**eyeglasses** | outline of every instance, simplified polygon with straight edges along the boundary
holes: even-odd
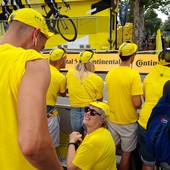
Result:
[[[94,109],[90,109],[90,107],[85,107],[84,111],[86,112],[84,113],[90,112],[91,117],[92,116],[95,116],[96,114],[100,116],[102,115],[95,110]]]

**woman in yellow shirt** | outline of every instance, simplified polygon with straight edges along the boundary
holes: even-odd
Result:
[[[71,108],[71,122],[72,130],[75,131],[82,132],[84,131],[82,123],[83,118],[84,114],[84,108],[89,105],[89,103],[94,101],[97,100],[102,101],[103,97],[103,89],[104,85],[103,81],[101,77],[94,73],[95,69],[94,62],[93,62],[95,55],[93,51],[84,51],[80,53],[79,57],[79,61],[76,65],[74,69],[70,69],[66,75],[66,79],[68,88],[68,91]]]

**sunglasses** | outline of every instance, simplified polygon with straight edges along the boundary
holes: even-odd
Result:
[[[85,107],[85,110],[84,108],[85,113],[89,112],[91,116],[95,116],[96,114],[100,116],[102,115],[95,110],[94,109],[90,109],[90,107]]]

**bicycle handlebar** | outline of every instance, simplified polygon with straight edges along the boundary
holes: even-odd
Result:
[[[55,4],[52,4],[54,8],[55,9],[50,9],[54,12],[53,10],[57,9],[57,12],[56,10],[54,15],[58,15],[59,11],[62,7],[63,6],[58,7],[60,6],[55,7]],[[64,4],[63,8],[65,6],[67,8],[65,12],[66,12],[72,8],[70,8],[70,4],[68,4],[65,0],[62,0],[62,1]],[[46,4],[44,4],[40,6],[42,7],[40,8],[44,9],[45,13],[47,14],[50,12],[47,13],[46,8],[45,9]],[[50,4],[51,6],[51,3]],[[50,14],[50,16],[51,16],[51,15]]]
[[[70,8],[70,4],[68,4],[65,0],[62,0],[65,5],[67,9],[66,11],[72,9]]]

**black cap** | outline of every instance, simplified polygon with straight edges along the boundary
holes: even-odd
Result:
[[[165,49],[159,53],[158,58],[159,62],[161,60],[167,61],[165,62],[170,62],[170,48],[166,48],[168,49]]]

